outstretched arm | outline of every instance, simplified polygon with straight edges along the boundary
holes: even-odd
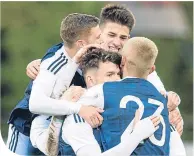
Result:
[[[116,156],[120,155],[125,156],[129,156],[135,149],[142,140],[148,137],[153,134],[156,129],[156,128],[159,123],[159,118],[155,118],[151,119],[149,117],[138,122],[133,130],[133,132],[127,135],[126,134],[124,139],[121,139],[121,143],[103,153],[102,154],[100,148],[93,135],[93,133],[91,127],[86,123],[74,124],[75,127],[72,127],[74,125],[70,125],[68,127],[66,123],[64,127],[63,128],[63,137],[64,141],[71,145],[75,152],[77,156]],[[73,130],[71,128],[75,129],[76,127],[77,132]],[[128,126],[126,130],[127,132],[129,127]]]

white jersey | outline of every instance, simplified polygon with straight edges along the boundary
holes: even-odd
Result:
[[[164,91],[166,92],[165,88],[161,80],[157,74],[156,70],[155,72],[154,70],[152,73],[148,75],[147,80],[154,85],[159,92]]]
[[[56,51],[52,57],[48,58],[41,63],[40,67],[40,71],[37,77],[34,81],[33,83],[32,90],[29,102],[29,107],[30,111],[36,114],[53,115],[63,115],[75,113],[78,113],[80,106],[76,105],[77,106],[70,104],[63,104],[67,101],[63,100],[57,100],[69,86],[78,67],[78,65],[73,61],[72,60],[65,51],[65,49],[63,45],[58,51]]]

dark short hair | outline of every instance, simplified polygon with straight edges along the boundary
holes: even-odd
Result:
[[[74,14],[70,14],[62,20],[60,30],[60,35],[65,45],[69,47],[72,47],[75,42],[81,37],[83,37],[87,38],[90,34],[90,32],[91,28],[96,27],[99,23],[99,19],[96,17],[91,15],[76,13],[72,13]]]
[[[135,23],[135,18],[131,11],[126,7],[123,5],[113,4],[109,4],[107,5],[103,8],[102,8],[100,16],[100,25],[102,25],[106,23],[107,22],[112,22],[120,24],[128,27],[129,29],[129,31],[131,31]]]
[[[121,62],[121,58],[122,58],[120,54],[118,53],[107,51],[103,50],[105,49],[97,48],[89,48],[86,53],[82,58],[81,63],[80,61],[80,66],[84,76],[88,70],[91,69],[95,68],[98,69],[99,67],[99,63],[101,62],[103,63],[109,61],[107,62],[111,62],[119,66],[120,67]]]

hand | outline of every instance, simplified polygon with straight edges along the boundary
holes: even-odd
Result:
[[[98,44],[89,44],[89,45],[82,47],[76,54],[73,58],[74,61],[78,64],[79,64],[83,55],[86,54],[87,50],[92,47],[100,48],[100,45]]]
[[[62,99],[69,100],[67,101],[77,102],[78,101],[85,91],[85,89],[79,86],[72,86],[66,91],[65,91],[61,98]]]
[[[175,127],[180,136],[182,135],[183,131],[184,122],[183,119],[175,126],[177,127]]]
[[[26,75],[30,78],[34,80],[38,74],[40,69],[41,59],[36,59],[38,60],[35,60],[29,63],[26,68]]]
[[[135,116],[134,122],[134,126],[133,133],[137,133],[141,138],[142,140],[147,138],[151,136],[159,127],[158,124],[159,126],[160,120],[160,116],[152,116],[145,118],[141,120],[140,119],[140,112],[141,111],[137,110]]]
[[[98,113],[101,113],[105,111],[100,108],[98,108],[91,106],[86,106],[82,105],[80,110],[78,114],[85,120],[86,120],[87,123],[91,125],[92,128],[95,128],[101,125],[103,120],[103,117]]]
[[[171,111],[175,109],[180,103],[181,100],[180,99],[177,93],[170,91],[168,93],[168,101],[167,106],[169,111]]]
[[[181,137],[183,130],[183,125],[184,125],[182,117],[179,111],[179,110],[176,109],[170,112],[169,113],[169,118],[170,122],[174,127],[175,125],[175,127],[177,131],[180,135]]]

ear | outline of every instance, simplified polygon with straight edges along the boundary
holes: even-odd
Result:
[[[120,66],[121,68],[125,65],[126,61],[126,57],[124,56],[122,56],[121,65]]]
[[[87,45],[87,43],[83,40],[77,40],[76,43],[77,47],[80,48],[81,48]]]
[[[149,74],[151,74],[154,70],[155,72],[156,67],[157,66],[153,65],[150,70]]]
[[[93,78],[91,77],[93,76],[86,76],[86,83],[88,88],[94,86],[96,84]]]

